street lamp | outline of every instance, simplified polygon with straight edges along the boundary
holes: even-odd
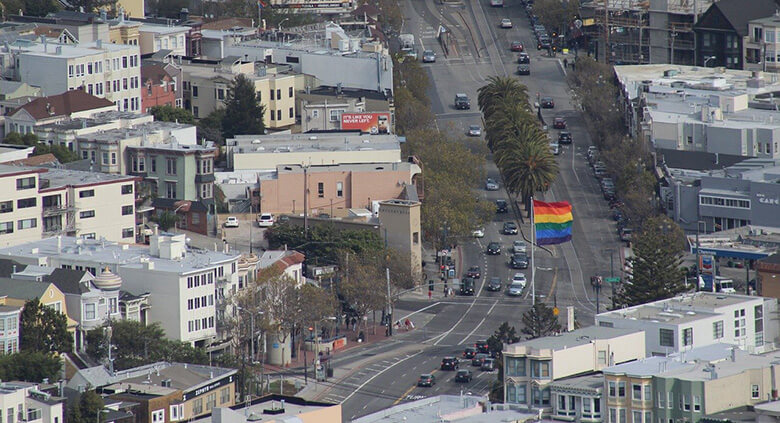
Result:
[[[285,18],[281,21],[280,22],[278,26],[279,26],[279,32],[282,32],[282,24],[288,20],[289,20],[289,18]]]
[[[180,209],[189,204],[186,202],[184,202],[181,204],[173,210],[174,220],[174,233],[176,232],[177,228],[178,216],[177,214]]]
[[[708,61],[710,61],[716,59],[716,56],[709,56],[704,58],[704,61],[703,65],[705,68],[709,66],[707,66]]]

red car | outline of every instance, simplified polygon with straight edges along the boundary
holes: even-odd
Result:
[[[517,52],[521,52],[524,51],[524,47],[522,43],[518,41],[513,41],[515,42],[512,42],[510,47],[511,51]]]
[[[554,129],[566,129],[566,122],[564,118],[560,117],[555,117],[554,120],[553,125]]]

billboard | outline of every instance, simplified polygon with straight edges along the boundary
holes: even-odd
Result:
[[[341,116],[341,130],[360,130],[361,132],[373,134],[388,134],[391,132],[390,113],[343,113]]]

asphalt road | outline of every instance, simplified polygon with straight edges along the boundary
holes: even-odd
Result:
[[[565,117],[575,144],[563,147],[558,159],[561,169],[560,177],[543,199],[547,201],[566,200],[572,202],[575,217],[572,242],[545,249],[536,249],[536,299],[559,307],[563,314],[566,306],[574,306],[576,322],[584,326],[592,324],[596,308],[596,296],[589,282],[590,275],[609,275],[612,254],[616,276],[620,271],[620,244],[606,203],[584,157],[590,142],[582,118],[571,102],[571,94],[564,80],[562,57],[551,58],[537,51],[525,12],[517,0],[505,0],[505,8],[491,8],[488,0],[463,0],[443,4],[427,0],[406,0],[401,4],[406,17],[404,31],[415,35],[419,50],[434,49],[438,62],[424,65],[433,83],[429,93],[438,128],[453,137],[462,137],[470,124],[483,125],[476,103],[477,91],[491,75],[515,75],[517,54],[509,50],[510,41],[523,41],[531,58],[531,76],[519,76],[533,98],[537,94],[554,97],[556,109],[543,111],[544,119],[550,124],[555,116]],[[447,298],[434,302],[412,296],[396,305],[401,310],[421,310],[412,317],[418,322],[418,329],[393,338],[366,351],[340,357],[335,364],[350,369],[350,376],[331,388],[322,400],[341,402],[345,421],[368,414],[401,402],[439,394],[486,394],[495,380],[495,372],[482,372],[474,367],[474,379],[468,384],[454,383],[454,371],[438,371],[441,358],[448,355],[460,356],[465,347],[489,336],[502,322],[507,321],[519,330],[521,317],[531,304],[530,288],[520,297],[508,297],[505,292],[489,292],[484,289],[484,282],[495,275],[506,283],[516,271],[509,268],[508,262],[512,241],[531,237],[528,222],[520,224],[522,234],[504,236],[500,231],[504,221],[518,217],[511,213],[497,216],[485,228],[485,238],[459,240],[463,255],[462,269],[479,264],[483,276],[477,280],[475,296]],[[446,58],[435,37],[440,23],[452,32],[455,44]],[[454,110],[453,103],[455,93],[466,93],[472,101],[472,110]],[[420,373],[434,373],[438,383],[432,388],[416,387]],[[490,200],[510,198],[503,188],[499,191],[479,191],[479,195]],[[489,241],[501,242],[503,253],[497,256],[486,256],[485,249]],[[499,20],[509,17],[515,26],[510,29],[499,29]],[[488,176],[499,179],[498,169],[490,161],[487,168]],[[602,311],[609,297],[606,288],[600,296]],[[461,362],[461,368],[471,368],[468,362]],[[551,129],[551,135],[557,138],[557,131]],[[524,270],[525,275],[530,279],[530,270]]]

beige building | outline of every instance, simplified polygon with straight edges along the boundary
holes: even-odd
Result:
[[[63,234],[95,239],[103,238],[118,242],[135,242],[135,207],[134,184],[139,178],[131,176],[120,176],[51,168],[27,168],[0,164],[0,191],[8,195],[0,201],[0,246],[11,246]]]
[[[421,202],[394,199],[379,202],[379,220],[382,226],[393,229],[384,231],[383,235],[389,247],[396,249],[409,259],[409,267],[415,284],[421,283],[422,269],[421,233],[420,225],[421,221]]]
[[[217,108],[224,107],[230,84],[237,75],[243,74],[253,82],[258,99],[265,109],[264,120],[266,128],[283,128],[293,125],[296,121],[296,87],[303,78],[302,74],[278,71],[275,67],[256,67],[255,62],[246,62],[236,56],[229,56],[214,64],[200,64],[186,63],[181,65],[183,71],[185,108],[190,109],[196,118],[204,118]]]
[[[351,133],[322,133],[320,134],[283,134],[261,135],[242,135],[226,140],[226,151],[228,166],[235,171],[248,170],[272,170],[282,165],[293,164],[313,166],[318,165],[336,165],[370,163],[401,163],[401,150],[399,138],[394,135],[378,135],[368,136]]]
[[[503,353],[505,378],[504,382],[505,394],[504,402],[534,408],[551,410],[551,393],[549,385],[553,381],[572,376],[599,371],[613,364],[626,362],[643,358],[645,353],[644,340],[644,333],[638,330],[618,329],[595,326],[591,326],[558,335],[544,337],[505,346]]]
[[[173,56],[186,56],[186,35],[191,28],[184,26],[171,26],[150,24],[144,23],[139,27],[139,42],[141,54],[146,55],[162,50],[170,50]]]
[[[111,43],[118,44],[139,45],[140,39],[139,29],[142,25],[141,22],[126,20],[124,14],[119,14],[118,18],[109,22],[109,39]],[[137,1],[135,0],[124,0],[127,1]],[[143,5],[143,1],[139,2]]]

